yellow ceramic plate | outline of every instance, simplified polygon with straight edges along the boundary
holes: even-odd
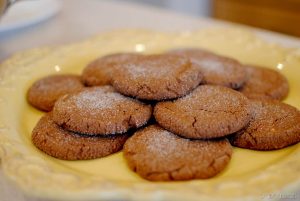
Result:
[[[50,157],[36,149],[32,144],[30,138],[32,129],[43,113],[38,111],[27,104],[25,98],[26,91],[32,82],[41,77],[55,73],[80,73],[86,64],[99,56],[111,53],[126,51],[133,51],[149,53],[159,53],[172,48],[191,46],[206,48],[218,53],[233,57],[244,63],[263,65],[274,69],[278,69],[288,78],[290,85],[290,93],[285,102],[300,108],[300,67],[300,49],[288,49],[262,41],[249,32],[243,30],[219,28],[220,29],[209,29],[196,32],[172,33],[161,33],[142,30],[121,30],[102,34],[89,40],[76,44],[49,49],[45,48],[31,50],[15,55],[0,65],[0,155],[5,174],[26,192],[35,196],[56,199],[79,200],[211,200],[270,200],[282,197],[292,198],[297,195],[292,193],[300,184],[300,144],[276,151],[262,152],[234,148],[232,160],[226,170],[216,177],[208,180],[197,180],[182,182],[151,182],[144,180],[129,170],[122,156],[122,152],[100,159],[85,161],[63,161]]]

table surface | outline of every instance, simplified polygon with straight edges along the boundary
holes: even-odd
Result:
[[[0,34],[0,62],[14,53],[31,48],[45,46],[52,46],[71,43],[90,37],[100,32],[123,28],[145,28],[154,30],[167,31],[197,30],[212,26],[237,26],[233,24],[206,18],[199,18],[188,16],[173,12],[152,7],[126,3],[121,1],[95,0],[84,1],[80,0],[62,0],[63,7],[60,13],[50,20],[39,24],[16,32],[12,32],[5,34]],[[0,201],[40,201],[42,200],[27,197],[4,177],[2,171],[0,162]],[[288,47],[300,47],[300,39],[263,30],[245,27],[251,29],[255,33],[261,37],[272,42],[275,42]]]

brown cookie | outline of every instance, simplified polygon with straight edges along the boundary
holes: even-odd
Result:
[[[115,136],[103,137],[97,137],[85,136],[77,134],[64,130],[52,121],[52,115],[48,113],[40,119],[36,126],[32,132],[32,141],[35,146],[47,154],[54,157],[65,160],[82,160],[98,158],[106,156],[114,153],[122,149],[123,145],[127,139],[129,135],[125,134]]]
[[[188,95],[179,99],[173,101],[161,102],[155,106],[154,113],[155,118],[160,125],[166,129],[174,133],[184,137],[196,139],[205,139],[221,137],[234,133],[246,126],[250,119],[248,99],[241,93],[229,88],[213,85],[201,85]]]
[[[273,150],[283,148],[300,142],[300,112],[295,108],[291,106],[281,102],[273,100],[253,100],[250,102],[251,108],[251,115],[252,117],[249,124],[243,129],[229,138],[233,145],[238,147],[251,149],[258,150]]]
[[[83,71],[82,74],[82,80],[84,84],[88,86],[109,85],[111,82],[111,74],[114,68],[115,64],[120,64],[128,60],[138,57],[143,56],[136,53],[116,53],[118,54],[113,54],[99,58],[90,63]]]
[[[203,75],[203,82],[207,84],[220,85],[236,89],[242,86],[246,80],[246,72],[242,65],[238,61],[234,59],[218,55],[208,51],[201,49],[196,49],[189,48],[183,49],[173,50],[167,53],[169,54],[185,56],[191,59],[191,61],[197,64],[197,66],[201,71]]]
[[[123,152],[129,166],[133,170],[146,179],[156,181],[180,180],[199,179],[204,179],[212,177],[216,175],[224,169],[231,159],[232,152],[232,148],[227,139],[211,140],[192,140],[181,138],[167,131],[156,125],[152,125],[141,130],[135,133],[132,137],[128,139],[124,146]]]
[[[81,82],[79,76],[75,75],[65,74],[67,75],[51,75],[41,79],[35,82],[29,89],[27,93],[27,101],[33,106],[38,109],[45,111],[51,111],[57,99],[63,95],[77,91],[81,90],[84,86]]]
[[[202,76],[197,67],[189,61],[189,59],[172,55],[148,55],[137,59],[128,61],[122,64],[122,68],[118,68],[117,72],[113,73],[112,84],[116,90],[123,94],[141,99],[152,100],[162,100],[176,98],[184,95],[196,87],[200,83]]]
[[[253,66],[246,66],[247,74],[248,79],[247,80],[244,85],[240,90],[243,94],[245,94],[248,98],[255,99],[273,99],[282,100],[287,96],[289,89],[289,85],[287,80],[283,75],[276,71],[271,69],[261,67]]]
[[[130,128],[137,128],[147,123],[152,113],[152,107],[139,101],[124,96],[118,93],[110,86],[101,86],[99,87],[94,87],[72,94],[59,98],[53,109],[53,120],[65,129],[86,134],[105,135],[127,132]]]

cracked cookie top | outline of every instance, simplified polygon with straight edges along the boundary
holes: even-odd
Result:
[[[123,145],[129,136],[128,134],[117,135],[113,136],[102,137],[94,136],[86,136],[71,132],[63,129],[53,122],[51,113],[47,113],[41,118],[35,127],[32,132],[32,141],[36,147],[49,155],[60,159],[67,160],[84,160],[98,158],[106,156],[116,152],[122,149]]]
[[[65,74],[63,75],[52,75],[48,76],[36,81],[29,89],[27,93],[27,99],[30,104],[36,108],[45,111],[51,111],[55,103],[55,102],[59,97],[69,93],[75,92],[81,90],[84,86],[81,82],[79,76],[70,74]]]
[[[191,59],[193,63],[197,64],[197,66],[201,71],[203,75],[203,82],[207,84],[221,85],[224,86],[236,89],[240,88],[246,80],[246,71],[244,67],[237,60],[215,54],[206,50],[193,48],[188,48],[184,49],[179,49],[168,52],[168,54],[185,56]]]
[[[282,100],[287,96],[289,89],[289,87],[287,79],[277,71],[271,69],[255,66],[246,66],[247,74],[247,80],[244,85],[240,90],[243,94],[245,94],[248,98],[255,99],[271,99]]]
[[[160,102],[155,106],[154,115],[157,122],[166,129],[174,133],[184,137],[196,139],[207,139],[221,137],[234,133],[246,126],[250,119],[250,114],[248,100],[243,94],[229,88],[213,85],[201,85],[186,96],[173,101]]]
[[[229,162],[232,154],[232,149],[230,144],[227,139],[209,140],[211,141],[201,140],[193,140],[181,138],[156,125],[152,125],[137,132],[130,138],[126,142],[123,150],[124,156],[130,168],[146,179],[156,181],[180,180],[199,179],[209,178],[214,176],[224,169]]]
[[[251,118],[250,122],[246,127],[230,138],[231,143],[235,146],[245,148],[257,150],[273,150],[283,148],[300,142],[300,114],[299,110],[291,106],[281,102],[273,100],[253,100],[250,102],[251,108]]]
[[[112,84],[116,90],[123,94],[141,99],[150,100],[163,100],[177,98],[186,94],[197,86],[201,82],[202,78],[200,71],[196,66],[196,64],[191,63],[189,59],[184,57],[171,55],[148,55],[136,59],[130,60],[119,65],[118,71],[113,71]]]
[[[115,68],[115,64],[120,64],[130,59],[134,59],[138,57],[141,57],[142,55],[135,53],[115,53],[117,54],[113,54],[98,58],[87,65],[87,66],[83,71],[81,77],[83,83],[87,86],[94,86],[107,85],[111,84],[111,80],[112,72]]]
[[[124,96],[118,93],[110,86],[100,86],[86,89],[79,92],[62,97],[55,104],[53,111],[53,120],[59,125],[65,129],[76,132],[92,135],[106,135],[126,132],[131,128],[137,128],[147,123],[152,113],[152,107],[139,101]]]

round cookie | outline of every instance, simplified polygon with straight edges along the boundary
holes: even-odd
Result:
[[[193,140],[181,138],[167,131],[156,125],[152,125],[137,132],[130,138],[125,143],[123,151],[125,158],[130,168],[146,179],[156,181],[180,180],[199,179],[204,179],[212,177],[221,172],[228,164],[231,158],[232,152],[232,148],[227,139],[209,140]]]
[[[80,77],[76,75],[66,74],[64,75],[51,75],[41,79],[35,82],[29,89],[27,93],[27,101],[33,106],[38,109],[45,111],[51,111],[56,101],[60,96],[77,91],[81,90],[84,86],[80,81]]]
[[[187,49],[183,49],[173,50],[167,53],[170,54],[184,56],[190,58],[192,62],[196,63],[198,68],[200,69],[203,75],[203,82],[207,84],[220,85],[236,89],[240,88],[246,80],[246,72],[242,65],[238,61],[234,59],[218,55],[208,51],[201,49],[197,49],[189,48]]]
[[[117,72],[113,73],[112,84],[116,90],[123,94],[141,99],[150,100],[160,100],[171,99],[183,96],[196,87],[202,81],[202,76],[199,69],[186,58],[173,55],[147,55],[149,56],[144,56],[137,59],[128,61],[122,64],[122,68],[118,68]]]
[[[244,85],[240,90],[243,94],[245,94],[248,98],[255,99],[270,99],[283,100],[287,95],[289,91],[289,87],[287,79],[281,74],[278,72],[274,70],[266,68],[254,66],[246,66],[247,74],[248,79],[247,80]]]
[[[111,82],[111,74],[114,68],[115,64],[120,64],[128,60],[135,59],[136,57],[140,57],[143,56],[136,53],[115,53],[117,54],[113,54],[99,58],[95,60],[89,64],[87,66],[83,71],[82,74],[82,80],[85,85],[88,86],[109,85]]]
[[[152,114],[152,107],[141,102],[124,96],[118,93],[110,86],[102,86],[98,87],[94,87],[86,89],[82,91],[65,96],[57,100],[53,109],[53,120],[65,129],[76,132],[92,135],[107,135],[127,132],[131,128],[137,128],[147,123]]]
[[[179,99],[172,101],[161,102],[156,105],[154,109],[154,117],[161,126],[170,131],[183,137],[195,139],[207,139],[221,137],[234,133],[246,126],[250,119],[250,114],[248,100],[243,94],[232,89],[215,85],[201,85],[188,95]]]
[[[36,147],[44,152],[49,155],[59,159],[68,160],[82,160],[98,158],[106,156],[114,153],[122,149],[123,145],[127,139],[129,135],[125,134],[115,136],[97,137],[85,136],[77,134],[64,130],[57,125],[53,122],[51,113],[48,113],[40,119],[36,126],[32,132],[32,141]]]
[[[252,100],[250,104],[251,106],[251,115],[252,117],[249,124],[243,129],[230,137],[230,140],[233,145],[238,147],[257,150],[273,150],[283,148],[300,142],[300,112],[295,108],[291,106],[281,102],[273,100]]]

